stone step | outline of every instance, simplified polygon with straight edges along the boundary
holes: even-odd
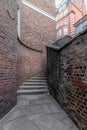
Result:
[[[25,82],[21,85],[46,85],[47,87],[47,82],[40,82],[42,83],[38,82]]]
[[[39,75],[35,77],[43,78],[47,78],[47,76],[43,76]]]
[[[44,80],[40,79],[42,80],[38,79],[37,80],[35,79],[31,79],[26,81],[27,82],[47,82],[47,80]]]
[[[47,77],[47,75],[43,74],[39,74],[34,76],[43,76]]]
[[[47,77],[32,77],[32,79],[41,80],[47,80]]]
[[[22,85],[24,86],[20,86],[19,89],[45,89],[49,87],[47,86],[28,86]]]
[[[33,90],[18,90],[17,93],[19,95],[27,95],[27,94],[32,95],[35,94],[33,95],[41,94],[48,93],[48,89],[44,89],[38,90],[40,89],[35,89]]]
[[[40,94],[45,94],[49,92],[48,88],[47,79],[47,75],[43,74],[38,74],[37,76],[33,77],[25,82],[20,86],[18,91],[17,92],[18,95],[40,95],[38,94],[42,95]]]

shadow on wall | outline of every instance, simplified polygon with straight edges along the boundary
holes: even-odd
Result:
[[[47,54],[48,60],[47,62],[49,78],[48,79],[50,93],[55,97],[60,104],[68,113],[78,126],[81,130],[87,130],[87,49],[86,51],[87,45],[86,41],[87,37],[87,30],[86,30],[74,38],[61,48],[57,45],[55,46],[54,44],[52,45],[53,47],[48,46],[47,49]]]

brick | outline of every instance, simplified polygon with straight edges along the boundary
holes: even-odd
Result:
[[[48,58],[47,59],[49,79],[48,80],[50,93],[55,97],[60,104],[69,114],[78,126],[82,129],[86,130],[87,126],[87,100],[86,102],[87,96],[87,73],[86,75],[87,69],[87,65],[86,60],[85,60],[87,56],[86,54],[87,42],[86,44],[87,36],[87,30],[82,33],[82,34],[77,36],[75,39],[71,40],[68,44],[63,46],[61,50],[61,48],[60,46],[61,42],[58,45],[57,42],[54,44],[53,44],[56,48],[59,47],[60,47],[60,49],[60,50],[48,47],[47,50],[47,54]],[[75,44],[78,42],[79,42],[79,44]]]
[[[41,15],[36,13],[35,11],[31,10],[24,6],[20,7],[22,13],[21,26],[21,35],[24,37],[21,39],[24,44],[21,43],[17,38],[17,4],[15,0],[0,0],[0,119],[9,111],[16,105],[17,99],[17,94],[16,92],[19,85],[20,84],[26,79],[35,74],[42,71],[45,71],[46,61],[46,56],[45,51],[41,53],[30,49],[28,47],[28,42],[31,41],[35,49],[37,48],[37,49],[41,47],[42,45],[42,51],[45,50],[45,45],[54,41],[56,36],[55,29],[55,22],[54,22],[48,18],[45,18],[45,17]],[[51,10],[46,6],[44,7],[44,0],[41,4],[41,8],[45,7],[43,8],[46,8],[44,10],[50,12],[48,13],[52,12],[52,8],[54,8],[54,6],[52,6]],[[34,31],[31,27],[31,31],[30,28],[30,23],[31,25],[35,19],[36,23],[36,26],[34,22],[34,24],[36,28],[36,31]],[[40,32],[41,34],[42,39],[43,38],[44,43],[40,40]],[[43,19],[43,21],[40,19],[39,21],[35,15],[39,16],[37,17]],[[43,26],[43,28],[40,27],[40,23],[40,21]],[[51,30],[51,26],[53,26],[52,29],[54,30]],[[24,10],[25,12],[26,10],[26,16],[25,14]],[[50,37],[48,40],[46,39],[49,37]],[[37,2],[38,4],[38,1],[34,1]],[[50,2],[47,3],[51,4]],[[29,18],[30,15],[30,20]],[[46,26],[45,24],[46,21]],[[38,44],[35,43],[37,42]],[[30,14],[31,12],[31,16]],[[34,15],[34,19],[33,17]],[[29,38],[30,36],[30,40]]]

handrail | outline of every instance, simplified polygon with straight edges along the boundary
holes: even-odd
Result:
[[[24,46],[31,50],[41,53],[44,52],[42,50],[38,50],[33,48],[28,45],[28,46],[22,42],[20,38],[17,36],[18,41]]]

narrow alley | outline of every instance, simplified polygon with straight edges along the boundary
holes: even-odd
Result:
[[[87,7],[87,0],[0,0],[0,130],[87,130]]]
[[[12,109],[10,113],[7,114],[7,115],[0,124],[0,130],[78,130],[74,123],[73,123],[69,117],[63,110],[52,96],[49,94],[47,88],[46,90],[47,85],[46,80],[46,76],[44,75],[40,75],[36,76],[22,84],[19,88],[21,89],[19,91],[18,89],[18,94],[17,105]],[[41,90],[41,91],[38,91],[38,88]],[[27,90],[27,91],[24,90],[28,89]],[[28,85],[23,85],[26,84]],[[31,87],[30,85],[31,83]],[[37,86],[38,84],[38,87]]]

